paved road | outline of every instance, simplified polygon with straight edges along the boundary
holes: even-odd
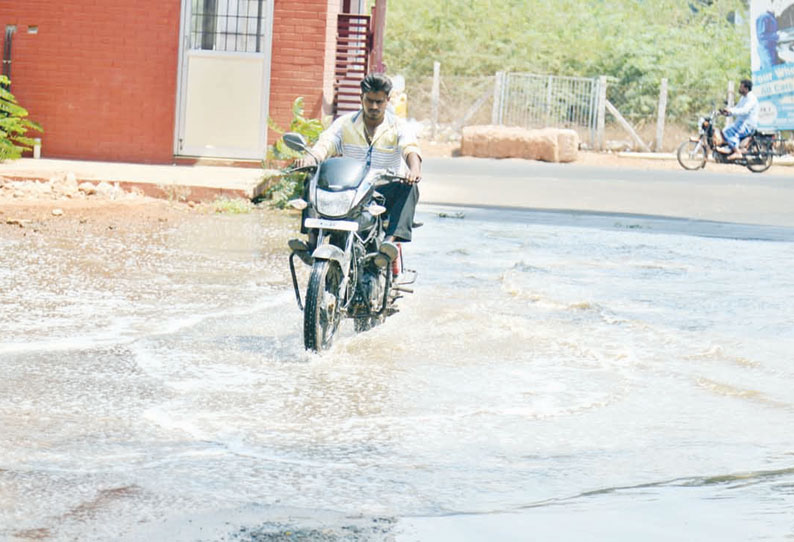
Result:
[[[777,226],[794,227],[794,177],[749,174],[729,174],[708,171],[646,170],[565,164],[554,164],[512,160],[500,160],[469,158],[427,158],[424,165],[424,179],[421,185],[421,201],[425,203],[529,208],[548,210],[567,210],[625,214],[634,214]]]

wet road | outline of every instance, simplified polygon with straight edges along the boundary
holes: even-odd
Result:
[[[0,242],[0,302],[0,540],[283,540],[381,540],[781,540],[794,535],[794,401],[794,307],[790,270],[794,264],[793,229],[610,214],[479,209],[424,204],[418,214],[425,224],[406,252],[407,264],[421,271],[415,294],[401,301],[402,311],[377,329],[356,336],[348,325],[332,351],[319,356],[302,351],[300,315],[288,283],[284,247],[295,218],[267,213],[209,217],[161,234],[125,234],[82,239],[52,237]]]

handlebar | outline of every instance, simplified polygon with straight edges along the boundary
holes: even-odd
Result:
[[[310,165],[301,167],[286,168],[281,171],[286,175],[298,172],[309,172],[314,170],[318,167],[315,163],[314,165]]]
[[[406,184],[410,183],[406,176],[396,175],[389,172],[380,174],[378,180],[373,183],[376,188],[379,187],[385,186],[394,182]]]
[[[373,183],[375,187],[379,187],[384,186],[393,182],[396,182],[408,184],[409,180],[407,176],[395,174],[388,171],[378,175],[378,179]],[[281,169],[283,175],[287,175],[299,172],[311,172],[316,170],[318,166],[317,164],[310,165],[299,167],[292,167]]]
[[[380,175],[381,179],[386,180],[390,182],[408,182],[408,178],[405,176],[395,174],[387,172]]]

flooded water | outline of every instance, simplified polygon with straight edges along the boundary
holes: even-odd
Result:
[[[418,218],[426,223],[405,250],[407,265],[420,271],[415,294],[400,301],[402,311],[371,332],[355,335],[348,325],[331,351],[317,356],[302,350],[301,317],[288,279],[285,245],[296,219],[262,214],[212,217],[157,234],[72,239],[40,236],[0,244],[0,540],[622,540],[794,540],[794,282],[794,230],[610,215],[582,215],[423,206]]]

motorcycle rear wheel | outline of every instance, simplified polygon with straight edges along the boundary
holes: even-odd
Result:
[[[321,260],[316,260],[313,266],[307,289],[304,313],[304,345],[307,350],[318,352],[330,348],[341,319],[341,312],[340,285],[343,278],[340,266],[335,261]]]
[[[696,170],[705,167],[707,156],[706,147],[699,141],[686,140],[678,148],[676,153],[679,164],[686,170]]]
[[[751,172],[760,173],[765,171],[771,167],[773,159],[773,153],[771,148],[767,145],[762,143],[760,145],[757,141],[753,141],[750,145],[747,153],[745,156],[746,162],[746,166]]]

